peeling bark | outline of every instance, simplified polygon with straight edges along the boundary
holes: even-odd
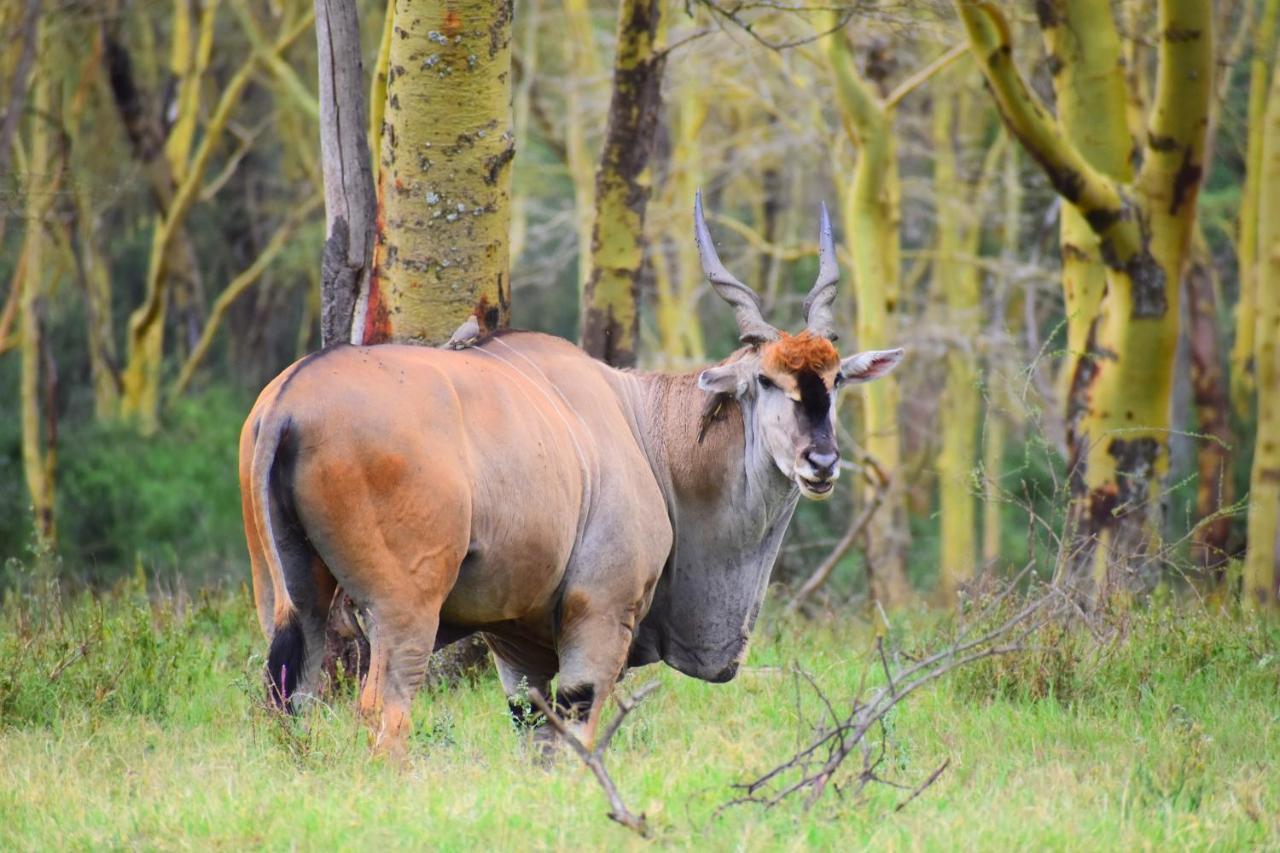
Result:
[[[375,198],[368,141],[357,10],[354,0],[315,0],[318,51],[320,130],[327,234],[322,257],[321,290],[321,346],[344,342],[360,342],[361,330],[353,329],[358,300],[367,300],[374,245]]]

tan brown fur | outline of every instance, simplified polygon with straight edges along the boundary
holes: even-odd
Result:
[[[743,425],[737,400],[727,395],[709,395],[697,386],[697,373],[678,375],[653,374],[646,377],[649,389],[647,406],[655,422],[661,424],[659,432],[674,486],[683,493],[691,495],[714,493],[727,480],[732,448],[740,448],[743,443]],[[716,408],[714,412],[707,410],[708,403]]]

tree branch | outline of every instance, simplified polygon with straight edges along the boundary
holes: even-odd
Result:
[[[1202,0],[1161,0],[1159,4],[1157,84],[1146,136],[1146,152],[1137,185],[1149,196],[1167,201],[1167,213],[1189,220],[1194,215],[1196,194],[1203,174],[1203,150],[1214,77],[1213,5]]]
[[[1094,169],[1064,135],[1058,123],[1025,83],[1014,63],[1008,23],[1002,12],[992,3],[981,0],[956,0],[956,7],[968,34],[971,49],[987,81],[1005,124],[1037,162],[1059,194],[1078,208],[1100,238],[1112,248],[1117,261],[1122,263],[1142,250],[1142,241],[1132,208],[1118,185]]]
[[[568,744],[595,776],[609,801],[610,809],[608,817],[644,837],[649,837],[649,831],[644,814],[635,815],[628,809],[603,763],[604,754],[625,718],[644,699],[660,686],[656,681],[641,688],[630,700],[625,700],[614,694],[619,711],[593,748],[588,748],[577,736],[537,690],[530,691],[529,700],[541,712],[560,738]]]
[[[857,516],[853,518],[848,529],[832,551],[814,571],[797,592],[786,608],[787,613],[793,612],[811,595],[825,583],[838,564],[865,528],[883,501],[883,489],[877,489],[872,498]]]
[[[271,239],[250,266],[237,275],[218,296],[213,305],[199,340],[184,363],[172,389],[172,395],[177,396],[186,390],[196,369],[207,354],[221,322],[232,302],[253,285],[286,245],[298,227],[306,221],[320,206],[323,201],[322,194],[313,194],[305,203],[295,209],[281,224]]]
[[[896,107],[904,98],[968,51],[968,45],[962,43],[957,45],[905,80],[894,89],[883,101],[884,108],[890,110]]]

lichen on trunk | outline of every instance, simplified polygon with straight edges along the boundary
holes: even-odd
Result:
[[[510,290],[509,249],[511,163],[516,149],[511,114],[511,0],[460,0],[397,0],[387,76],[381,159],[378,175],[377,235],[373,274],[364,303],[357,310],[363,343],[394,341],[442,343],[468,315],[475,315],[485,329],[498,329],[508,323]]]
[[[656,0],[624,0],[619,11],[617,50],[605,140],[596,177],[596,213],[592,236],[590,269],[582,296],[581,341],[586,352],[615,366],[628,367],[636,363],[636,345],[639,327],[638,302],[639,281],[644,257],[644,222],[651,189],[650,160],[656,133],[666,55],[660,47],[661,4]]]

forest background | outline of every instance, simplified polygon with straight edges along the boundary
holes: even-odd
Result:
[[[1271,346],[1265,293],[1274,293],[1264,176],[1280,140],[1265,132],[1275,46],[1275,2],[1216,2],[1201,57],[1168,52],[1156,16],[1189,14],[1177,4],[1084,2],[1014,5],[1002,13],[967,4],[865,2],[820,9],[776,3],[601,4],[523,0],[505,22],[511,54],[510,188],[500,201],[508,220],[510,322],[576,339],[589,331],[593,299],[633,323],[637,339],[601,357],[654,369],[692,369],[733,349],[732,319],[702,278],[690,230],[693,191],[703,187],[722,258],[759,291],[768,316],[793,317],[815,271],[817,204],[835,209],[844,279],[839,310],[845,348],[901,344],[912,354],[898,379],[842,403],[845,446],[862,447],[836,500],[802,508],[774,578],[796,582],[831,555],[836,599],[869,595],[893,606],[921,595],[945,602],[981,568],[1020,567],[1042,549],[1041,573],[1068,573],[1100,559],[1063,544],[1133,472],[1095,462],[1110,434],[1105,395],[1127,399],[1159,446],[1131,509],[1105,513],[1136,517],[1148,532],[1141,589],[1163,582],[1210,592],[1239,586],[1252,496],[1274,541],[1276,489],[1251,487],[1260,375],[1254,347]],[[291,361],[320,345],[323,214],[314,10],[305,2],[26,2],[6,5],[1,73],[9,98],[0,141],[0,280],[8,283],[0,321],[0,375],[10,402],[0,420],[0,554],[55,549],[67,574],[99,585],[141,569],[194,584],[244,577],[234,474],[235,432],[257,389]],[[1160,152],[1147,137],[1167,107],[1206,124],[1178,223],[1163,320],[1129,334],[1102,323],[1109,253],[1125,238],[1091,233],[1086,199],[1063,203],[1062,153],[1086,160],[1088,175],[1122,191]],[[413,118],[386,111],[394,10],[360,3],[374,173],[386,156],[383,128],[414,134]],[[611,140],[612,108],[637,50],[647,51],[655,84],[640,121]],[[1152,369],[1111,371],[1122,388],[1083,387],[1090,364],[1104,364],[1108,334],[1154,342],[1120,358]],[[991,37],[1007,42],[1029,85],[973,58]],[[1275,601],[1275,547],[1259,548],[1252,598]],[[470,310],[456,300],[415,308],[449,330]],[[1159,76],[1178,63],[1212,78],[1199,94]],[[638,219],[615,200],[612,178],[645,197]],[[1027,120],[1017,91],[1057,112]],[[448,333],[420,328],[395,330],[418,341]],[[1123,537],[1122,522],[1079,538]]]

